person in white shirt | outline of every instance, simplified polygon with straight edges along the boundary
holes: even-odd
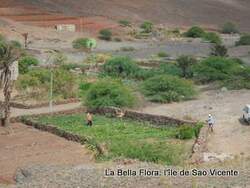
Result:
[[[210,114],[209,114],[207,122],[208,123],[208,127],[211,132],[214,132],[214,127],[215,121],[212,115]]]

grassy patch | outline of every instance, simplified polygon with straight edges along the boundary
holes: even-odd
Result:
[[[148,161],[157,163],[174,165],[182,163],[190,153],[191,149],[191,146],[187,146],[186,142],[175,138],[179,133],[179,129],[174,127],[168,128],[157,128],[153,127],[149,124],[147,124],[130,120],[123,120],[96,115],[94,118],[94,127],[87,127],[84,114],[80,115],[56,116],[45,116],[34,119],[45,124],[52,124],[65,131],[83,136],[91,140],[88,144],[92,147],[94,142],[106,147],[107,152],[98,158],[101,159],[108,159],[125,158],[138,159],[142,161]]]

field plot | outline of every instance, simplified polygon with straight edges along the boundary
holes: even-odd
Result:
[[[87,143],[91,148],[95,148],[96,144],[100,145],[105,150],[103,154],[97,158],[106,160],[109,159],[123,159],[125,158],[138,159],[142,161],[154,162],[164,164],[181,164],[190,156],[193,139],[182,141],[184,140],[176,139],[180,129],[174,127],[168,128],[156,128],[149,124],[137,122],[129,120],[124,120],[109,118],[101,116],[95,116],[94,121],[94,127],[88,127],[86,125],[83,113],[82,115],[58,116],[45,116],[33,119],[44,124],[52,124],[65,131],[79,135],[88,139]]]

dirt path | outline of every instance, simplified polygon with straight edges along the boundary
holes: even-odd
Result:
[[[195,100],[178,103],[167,104],[159,105],[151,105],[143,109],[144,112],[149,113],[157,114],[174,116],[180,118],[191,118],[197,120],[205,121],[209,113],[213,114],[216,120],[215,133],[209,135],[208,148],[211,153],[239,155],[245,154],[246,156],[250,156],[250,127],[241,124],[239,119],[242,115],[242,110],[245,104],[250,104],[250,92],[246,90],[242,90],[240,91],[228,91],[224,92],[218,91],[208,91],[203,93],[199,98]]]
[[[16,117],[24,115],[33,115],[38,114],[49,113],[50,111],[49,105],[48,107],[44,107],[32,109],[22,109],[12,108],[11,111],[11,115],[12,117]],[[53,108],[53,112],[64,111],[75,109],[81,106],[81,103],[79,102],[77,103],[73,103],[58,105],[54,105]]]
[[[13,177],[18,167],[22,167],[28,165],[68,165],[87,164],[93,162],[93,157],[90,151],[83,146],[77,143],[71,142],[59,137],[49,133],[40,131],[22,124],[18,123],[12,125],[13,133],[9,134],[6,134],[6,129],[1,127],[0,128],[0,183],[13,182]]]

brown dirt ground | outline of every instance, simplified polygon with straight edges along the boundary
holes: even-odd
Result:
[[[45,0],[41,1],[37,0],[0,0],[0,6],[3,7],[26,7],[24,6],[40,8],[51,12],[60,12],[64,15],[69,15],[89,17],[96,16],[102,17],[111,20],[128,19],[137,22],[141,22],[145,20],[151,20],[156,23],[165,24],[174,27],[178,27],[194,25],[202,25],[209,28],[216,28],[228,21],[233,21],[241,28],[243,32],[250,31],[249,19],[250,13],[249,9],[250,5],[250,2],[246,0],[202,0],[204,1],[196,0],[181,1],[171,0],[136,0],[138,1],[130,0],[125,1],[117,0],[108,1],[94,0],[74,0],[76,1],[68,0]]]
[[[36,129],[29,127],[19,123],[11,125],[12,129],[7,128],[10,134],[6,134],[6,128],[0,127],[0,183],[13,183],[13,177],[18,167],[22,167],[28,165],[44,165],[42,164],[51,165],[71,165],[86,164],[93,163],[93,154],[84,146],[77,143],[71,142],[59,137],[49,133],[36,130]]]

